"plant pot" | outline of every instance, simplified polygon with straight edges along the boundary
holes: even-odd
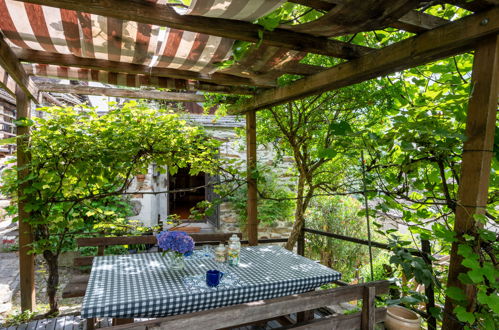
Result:
[[[391,306],[387,308],[387,315],[385,321],[385,327],[389,330],[417,330],[421,329],[421,324],[420,316],[416,313],[408,309],[401,306]]]

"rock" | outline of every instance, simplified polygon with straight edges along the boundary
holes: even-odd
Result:
[[[234,217],[226,217],[220,220],[225,223],[230,223],[230,224],[238,222],[236,221],[238,220]]]
[[[129,202],[130,203],[132,207],[132,211],[134,216],[136,216],[140,214],[142,207],[142,203],[141,201],[133,200]]]
[[[0,302],[0,314],[4,313],[10,310],[11,310],[12,306],[12,303],[8,302],[10,303],[5,303],[1,304]]]

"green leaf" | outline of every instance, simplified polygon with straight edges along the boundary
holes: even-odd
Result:
[[[353,132],[353,131],[350,125],[347,121],[342,121],[338,122],[334,122],[329,125],[329,128],[333,134],[343,136]]]
[[[463,290],[457,287],[448,287],[446,291],[447,296],[456,301],[466,301],[466,295],[465,295]]]
[[[465,308],[461,306],[457,306],[454,310],[454,312],[459,320],[462,322],[465,322],[469,324],[473,324],[475,321],[475,317],[472,312],[467,312]]]
[[[12,138],[1,139],[0,141],[0,145],[15,144],[17,139],[16,137],[10,137]]]

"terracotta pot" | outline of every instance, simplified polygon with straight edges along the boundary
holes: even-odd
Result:
[[[420,316],[416,313],[406,308],[399,306],[390,306],[387,310],[387,315],[385,321],[385,327],[389,330],[417,330],[421,329],[421,324]]]

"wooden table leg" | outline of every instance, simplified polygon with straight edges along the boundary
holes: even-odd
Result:
[[[112,321],[112,325],[114,326],[119,325],[132,323],[134,322],[134,318],[113,318]]]
[[[297,315],[297,323],[299,323],[312,320],[314,319],[314,310],[306,310],[308,311],[298,312]]]
[[[95,326],[96,318],[90,318],[86,319],[86,329],[89,330],[94,330],[95,328]]]

